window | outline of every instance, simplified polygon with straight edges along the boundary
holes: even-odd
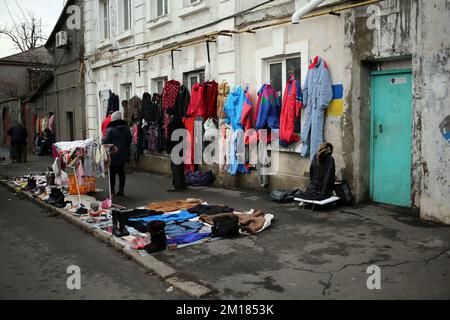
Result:
[[[153,91],[161,95],[165,84],[166,83],[168,78],[166,77],[162,77],[160,78],[156,78],[152,80],[153,82]]]
[[[123,98],[122,100],[130,101],[129,100],[131,99],[132,89],[132,85],[131,83],[121,84],[121,97]]]
[[[99,2],[100,16],[99,18],[100,22],[99,24],[100,28],[100,36],[101,40],[109,39],[110,37],[110,28],[109,21],[110,23],[109,8],[109,0],[100,0]]]
[[[73,112],[66,112],[66,121],[67,135],[68,141],[73,141],[75,140],[74,133],[74,117]]]
[[[168,14],[168,0],[153,0],[156,1],[156,17],[154,18],[157,18]]]
[[[281,58],[276,60],[272,60],[268,61],[268,81],[272,84],[274,88],[279,94],[280,99],[282,101],[287,81],[292,74],[294,74],[297,81],[301,81],[301,58],[297,56],[293,56],[295,57]],[[300,132],[300,119],[296,119],[295,126],[295,131],[296,133]]]
[[[132,17],[132,0],[120,0],[121,23],[121,25],[122,31],[126,31],[131,29]]]
[[[189,90],[197,83],[204,83],[205,81],[205,72],[203,69],[201,70],[185,73],[183,75],[183,83]]]

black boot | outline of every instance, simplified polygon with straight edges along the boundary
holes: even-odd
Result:
[[[155,222],[150,222],[147,226],[151,236],[151,243],[145,247],[143,248],[150,254],[160,252],[165,250],[167,246],[167,239],[165,231],[165,222],[161,221],[153,221]]]
[[[126,217],[123,213],[119,211],[114,210],[112,211],[113,229],[113,235],[117,237],[122,237],[130,235],[126,228]]]

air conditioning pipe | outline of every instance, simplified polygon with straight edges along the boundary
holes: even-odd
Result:
[[[298,10],[292,15],[292,23],[295,24],[299,24],[300,18],[302,17],[311,11],[323,2],[326,0],[312,0],[304,6],[302,7]]]

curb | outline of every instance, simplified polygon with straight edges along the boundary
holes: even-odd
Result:
[[[146,256],[142,256],[135,251],[123,246],[115,237],[104,232],[88,224],[83,222],[63,209],[54,207],[35,197],[21,190],[17,192],[15,187],[3,180],[0,180],[0,184],[4,186],[15,194],[22,196],[31,202],[56,215],[60,216],[69,223],[76,226],[94,237],[98,240],[106,244],[148,271],[155,274],[168,284],[176,288],[194,298],[199,299],[211,294],[213,290],[201,284],[194,282],[181,279],[177,276],[177,271],[167,265],[163,262],[150,255]]]

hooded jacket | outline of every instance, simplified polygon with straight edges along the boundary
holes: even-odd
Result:
[[[226,124],[231,124],[233,130],[243,129],[241,122],[245,95],[244,91],[241,86],[233,88],[235,89],[229,94],[226,102],[224,107],[224,111],[227,117],[226,120]]]
[[[287,82],[284,94],[283,102],[280,119],[280,144],[285,147],[294,142],[298,142],[300,140],[299,136],[294,133],[295,125],[295,120],[300,116],[300,112],[302,105],[303,101],[303,97],[301,88],[300,83],[296,80],[294,75],[292,75]]]
[[[267,125],[271,129],[279,129],[279,118],[281,106],[279,98],[277,93],[272,85],[268,84],[264,84],[260,89],[258,93],[258,101],[255,114],[256,120],[256,130],[262,129]]]
[[[130,146],[132,142],[132,137],[129,129],[126,122],[123,120],[117,120],[119,121],[114,121],[109,124],[106,131],[106,137],[102,141],[103,144],[111,144],[117,147],[118,151],[111,154],[111,167],[119,167],[123,165],[128,161],[130,153]]]

